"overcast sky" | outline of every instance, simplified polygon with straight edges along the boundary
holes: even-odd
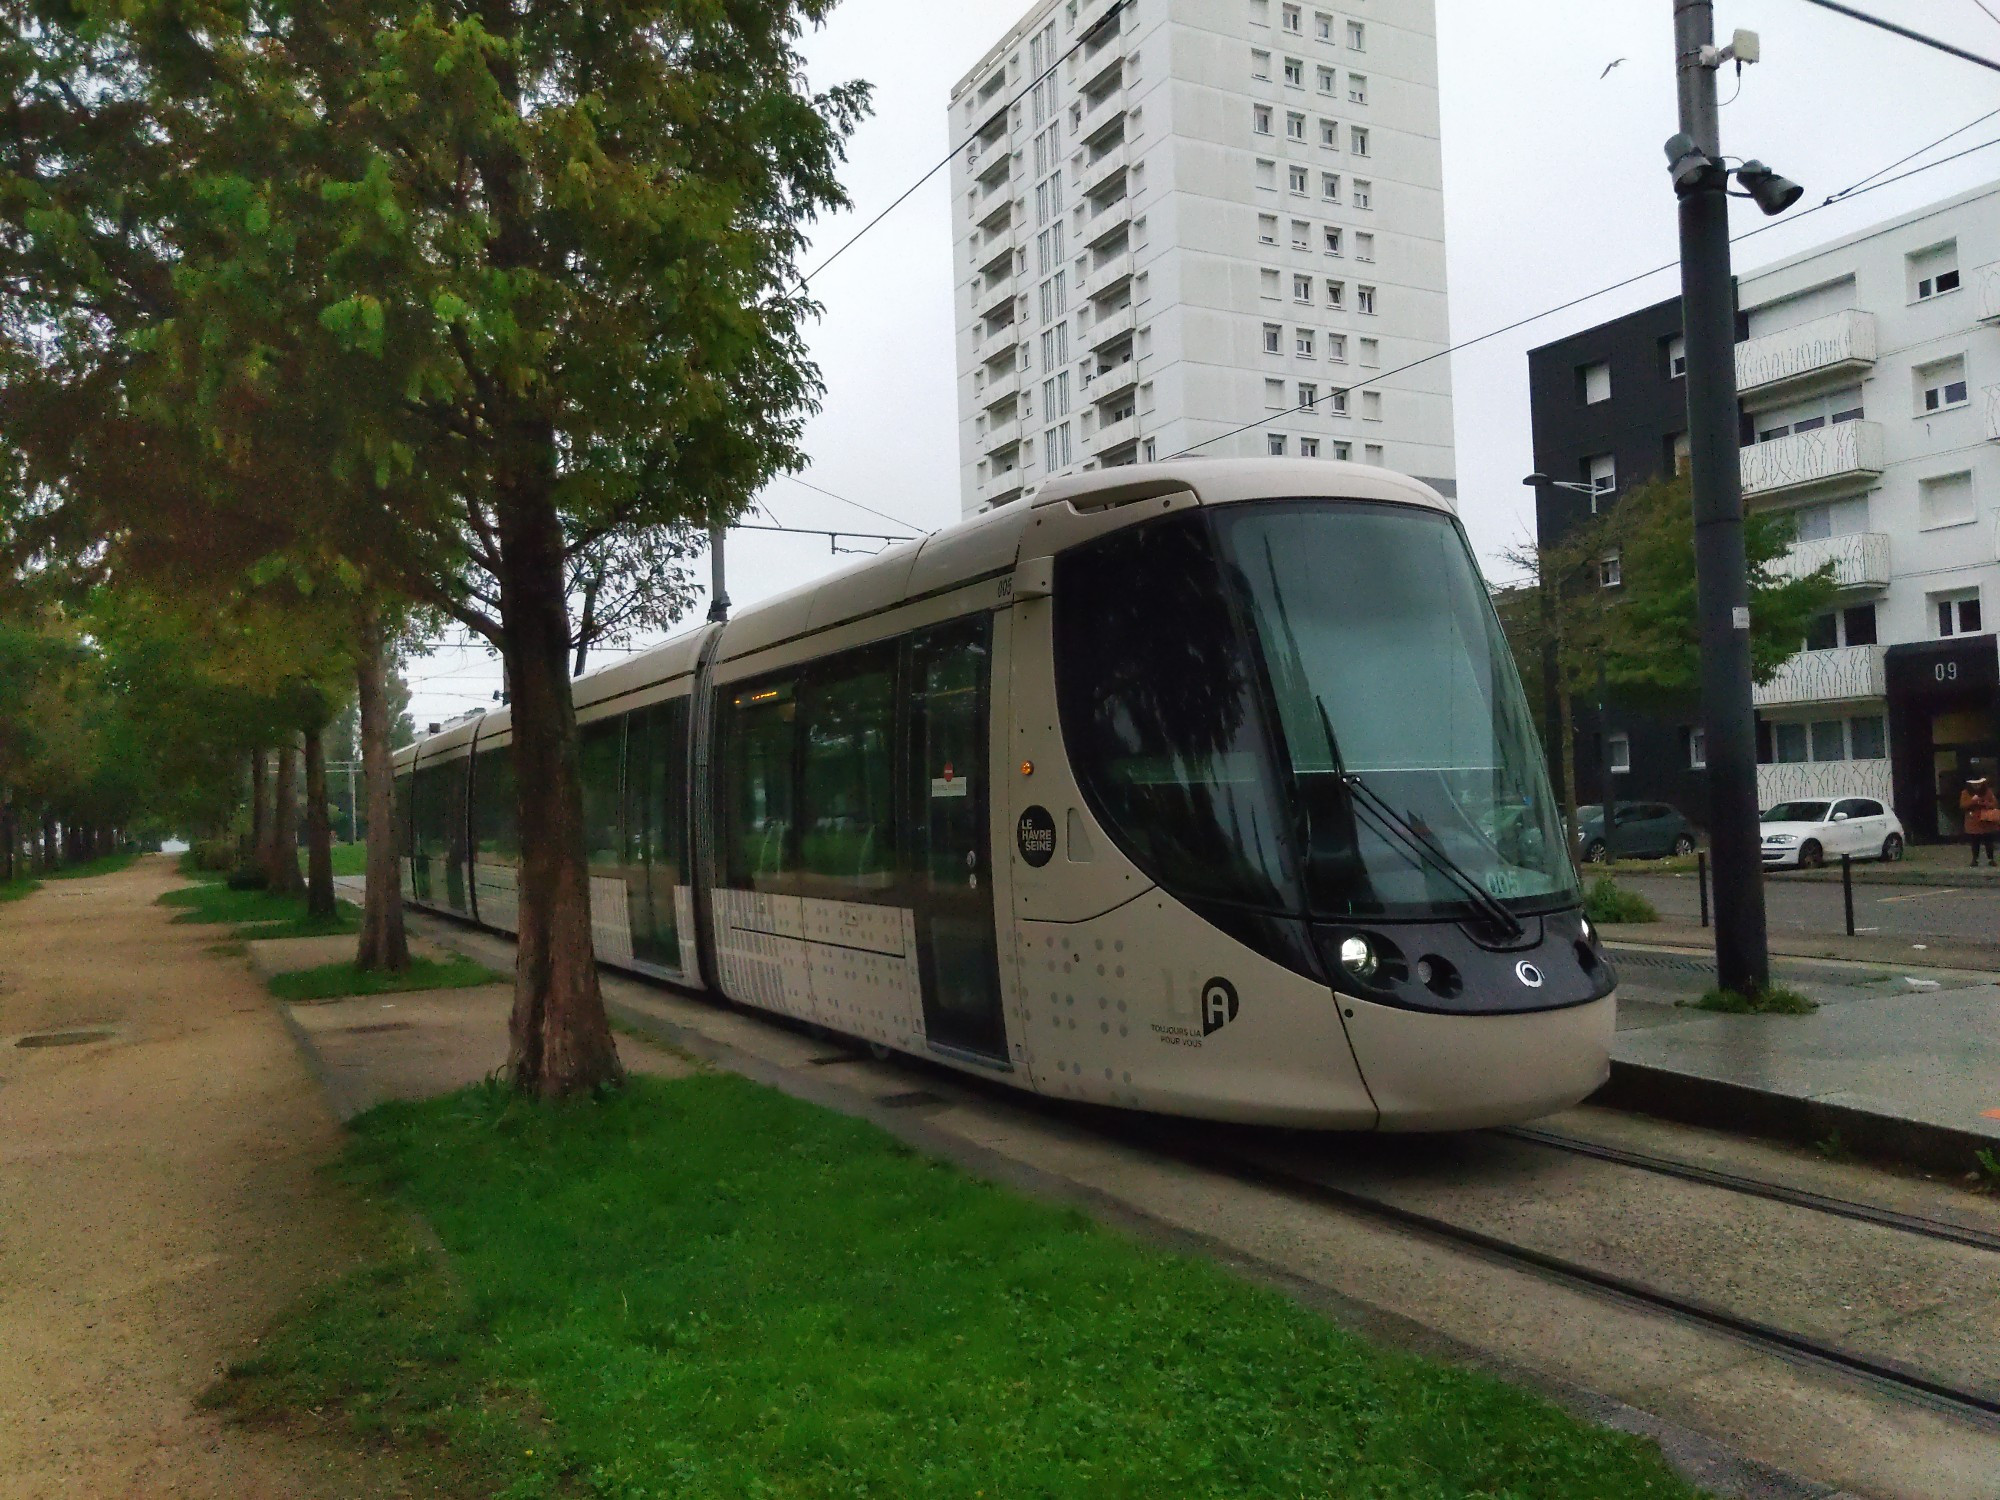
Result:
[[[1452,340],[1460,343],[1677,258],[1674,207],[1660,144],[1676,129],[1670,0],[1437,0]],[[1758,30],[1764,54],[1722,116],[1725,151],[1760,158],[1808,188],[1799,208],[1735,252],[1739,272],[2000,177],[2000,146],[1809,215],[1806,208],[2000,105],[1995,74],[1796,0],[1718,0],[1717,31]],[[824,409],[807,430],[810,481],[927,530],[958,518],[959,496],[948,174],[941,171],[812,286],[826,308],[811,344],[827,388]],[[845,178],[856,210],[821,227],[819,242],[827,254],[944,156],[949,88],[1026,9],[1026,0],[846,0],[806,48],[816,85],[859,76],[875,84],[875,112],[854,137]],[[1487,565],[1532,527],[1526,350],[1678,291],[1671,271],[1453,354],[1460,511]],[[730,542],[730,593],[739,606],[793,587],[835,565],[824,539],[739,532]],[[490,702],[500,669],[479,649],[447,648],[409,666],[418,726]],[[1860,7],[2000,60],[2000,23],[1975,0],[1859,0]],[[784,525],[894,531],[896,527],[783,479],[764,498]],[[1973,128],[1911,166],[2000,137],[1999,117]],[[1764,224],[1753,205],[1738,201],[1738,234]],[[1362,10],[1397,0],[1359,0]]]

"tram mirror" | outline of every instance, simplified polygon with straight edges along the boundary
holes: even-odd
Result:
[[[1018,602],[1025,600],[1050,598],[1053,592],[1054,557],[1042,556],[1025,560],[1017,565],[1012,578],[1011,601]]]

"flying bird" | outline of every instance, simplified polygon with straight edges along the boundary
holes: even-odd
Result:
[[[1600,75],[1600,82],[1604,78],[1608,76],[1610,72],[1627,60],[1626,58],[1621,56],[1609,63]]]

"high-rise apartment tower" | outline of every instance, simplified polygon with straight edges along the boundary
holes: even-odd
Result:
[[[1280,454],[1381,464],[1455,491],[1449,359],[1445,257],[1434,0],[1042,0],[956,85],[951,97],[952,181],[963,505],[968,513],[1006,502],[1058,473],[1173,457],[1200,444],[1203,457]]]

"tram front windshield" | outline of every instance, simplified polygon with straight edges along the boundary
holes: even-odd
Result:
[[[1056,592],[1058,685],[1066,742],[1091,805],[1135,860],[1171,891],[1270,911],[1334,918],[1459,919],[1491,905],[1467,886],[1521,914],[1573,904],[1577,888],[1518,677],[1462,531],[1447,513],[1413,506],[1303,499],[1203,509],[1125,529],[1060,557]]]

